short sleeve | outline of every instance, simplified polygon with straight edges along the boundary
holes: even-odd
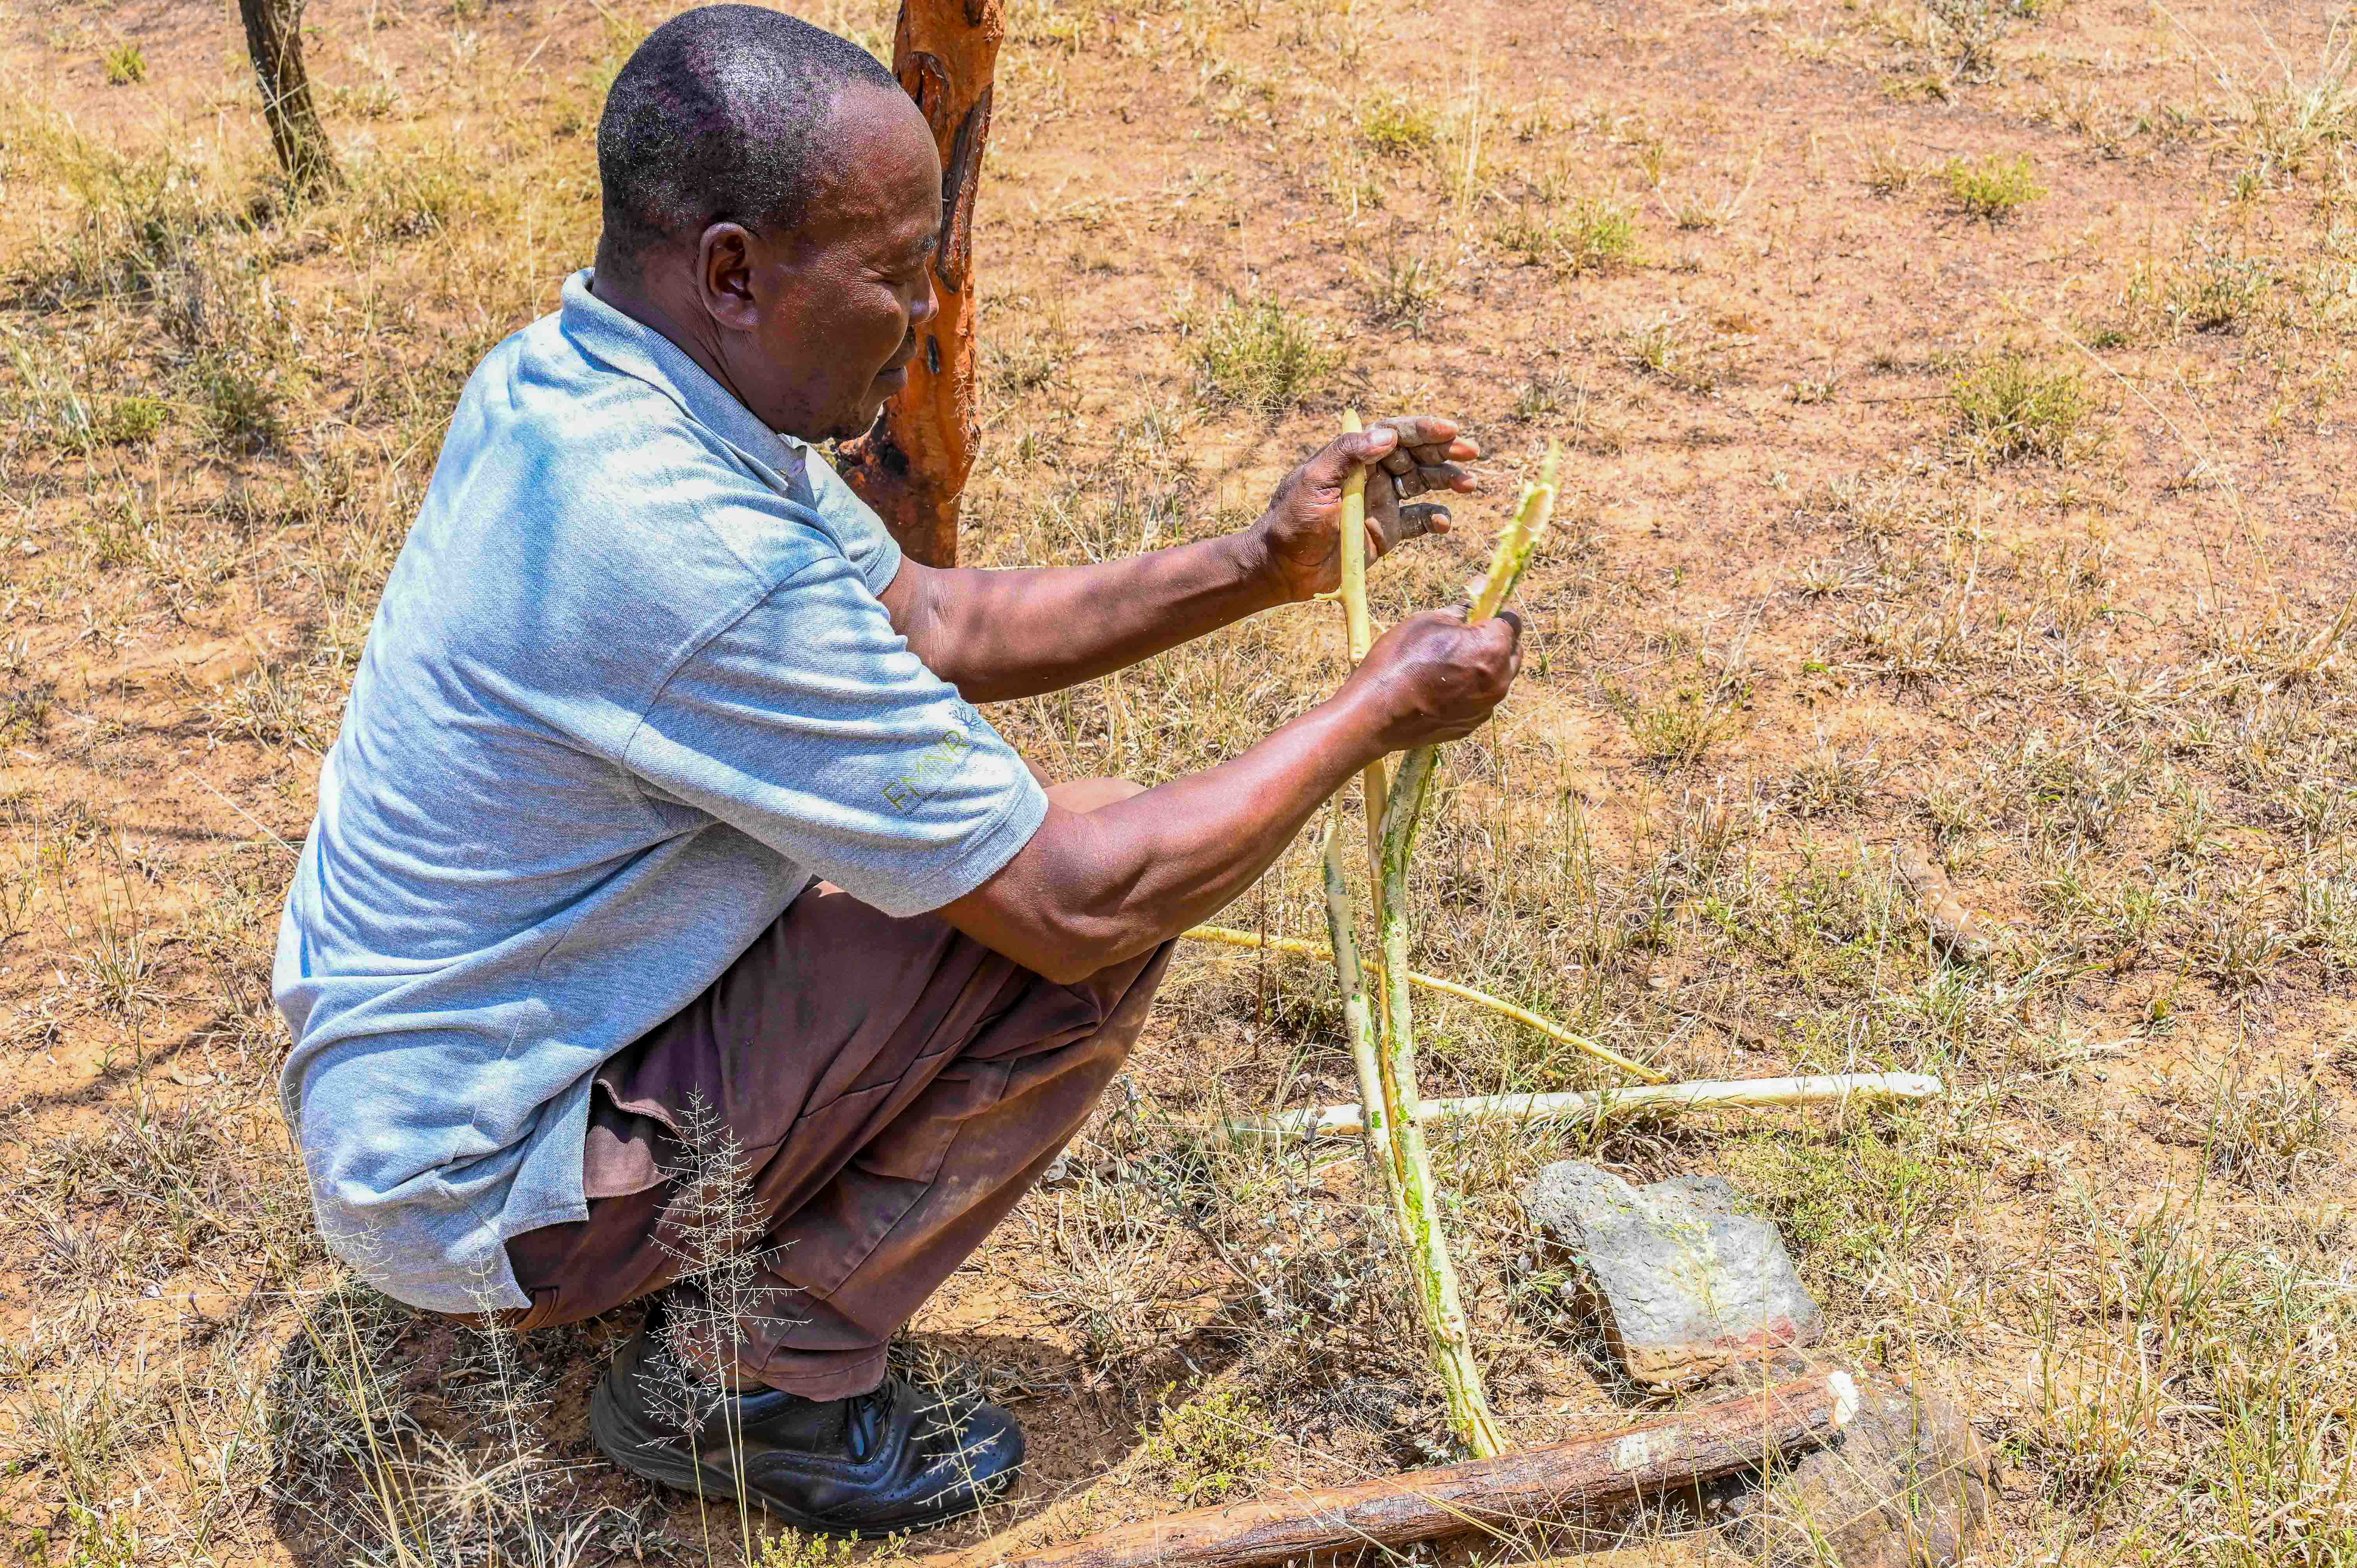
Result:
[[[940,908],[980,886],[1029,840],[1046,816],[1046,795],[1016,752],[970,704],[909,651],[853,561],[832,553],[788,579],[687,658],[658,693],[626,747],[625,766],[662,794],[727,822],[885,913],[901,917]]]
[[[821,453],[805,447],[802,454],[803,478],[813,497],[813,507],[873,594],[881,595],[897,575],[904,559],[900,548],[872,509],[854,492]]]

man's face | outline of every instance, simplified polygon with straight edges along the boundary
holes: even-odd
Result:
[[[795,232],[751,236],[738,277],[753,309],[740,313],[719,346],[732,385],[749,408],[774,430],[808,441],[850,438],[865,432],[907,380],[907,365],[921,349],[920,329],[937,312],[930,265],[942,218],[941,167],[930,129],[913,102],[898,91],[860,83],[846,90],[834,106],[829,133],[834,154]],[[704,263],[709,278],[716,259],[707,242]]]

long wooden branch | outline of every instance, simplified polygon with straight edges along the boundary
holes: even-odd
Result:
[[[1534,1522],[1574,1520],[1618,1510],[1645,1496],[1793,1455],[1825,1443],[1857,1413],[1859,1394],[1848,1374],[1835,1371],[1650,1420],[1619,1432],[1346,1486],[1202,1509],[1113,1529],[1066,1545],[1017,1556],[985,1544],[965,1552],[924,1559],[926,1568],[1254,1568],[1482,1532],[1502,1535]]]

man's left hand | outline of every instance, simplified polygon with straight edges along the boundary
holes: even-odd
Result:
[[[1403,539],[1449,529],[1449,511],[1445,504],[1413,501],[1412,498],[1437,489],[1469,494],[1480,483],[1461,464],[1480,456],[1477,444],[1459,436],[1452,420],[1425,416],[1401,416],[1377,421],[1363,432],[1340,435],[1283,479],[1255,528],[1264,537],[1271,571],[1286,597],[1297,600],[1336,589],[1340,582],[1340,516],[1343,482],[1354,467],[1366,467],[1366,553],[1372,563]]]

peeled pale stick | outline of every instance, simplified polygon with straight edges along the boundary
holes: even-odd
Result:
[[[1423,1124],[1451,1119],[1524,1122],[1604,1121],[1641,1114],[1776,1108],[1808,1104],[1923,1099],[1945,1092],[1940,1079],[1921,1073],[1829,1075],[1742,1080],[1705,1080],[1589,1091],[1500,1095],[1424,1101],[1417,1115]],[[1243,1135],[1300,1137],[1355,1135],[1362,1131],[1362,1120],[1355,1104],[1285,1112],[1264,1123],[1233,1129]]]
[[[1340,522],[1341,581],[1340,594],[1345,611],[1349,659],[1353,669],[1365,659],[1372,645],[1373,631],[1366,588],[1365,495],[1367,468],[1354,464],[1343,481]],[[1379,922],[1383,907],[1379,854],[1383,807],[1388,787],[1384,759],[1377,757],[1362,770],[1362,800],[1367,829],[1372,908]],[[1345,408],[1341,425],[1346,434],[1361,434],[1364,427],[1355,408]]]
[[[1935,943],[1966,959],[1983,959],[1993,950],[1997,936],[1992,926],[1968,909],[1957,897],[1939,866],[1915,845],[1901,843],[1893,850],[1893,861],[1902,879],[1918,900]]]
[[[1393,1155],[1374,1012],[1378,998],[1370,993],[1356,946],[1356,913],[1344,865],[1341,800],[1339,791],[1330,810],[1321,848],[1324,901],[1345,1025],[1362,1102],[1361,1121],[1394,1220],[1404,1235],[1410,1232],[1410,1213],[1401,1168]],[[1344,477],[1340,520],[1340,583],[1338,592],[1345,612],[1347,652],[1353,670],[1365,658],[1372,642],[1372,623],[1366,603],[1364,513],[1365,468],[1355,464]],[[1372,863],[1374,823],[1383,801],[1383,768],[1379,758],[1363,771]],[[1342,419],[1346,435],[1362,430],[1356,410],[1348,410]]]

